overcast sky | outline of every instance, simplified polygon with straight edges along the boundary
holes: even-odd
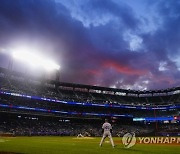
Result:
[[[176,86],[180,86],[180,1],[176,0],[0,0],[0,66],[7,68],[9,59],[7,53],[11,49],[21,46],[32,49],[36,49],[45,56],[55,60],[61,67],[61,81],[110,87],[141,90],[146,89],[158,89]],[[15,64],[14,69],[21,71],[21,66]]]

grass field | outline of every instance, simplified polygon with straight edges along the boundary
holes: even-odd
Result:
[[[14,153],[23,154],[118,154],[123,153],[132,154],[137,153],[147,154],[151,153],[174,154],[179,154],[180,152],[180,146],[178,145],[159,145],[137,144],[131,148],[129,149],[125,149],[121,143],[121,138],[113,138],[116,144],[116,147],[114,148],[111,147],[110,143],[106,142],[110,140],[106,139],[106,141],[101,148],[99,145],[100,138],[91,138],[87,139],[85,138],[79,139],[71,137],[0,137],[0,154],[16,154]]]

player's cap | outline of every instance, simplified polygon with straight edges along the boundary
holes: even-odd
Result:
[[[105,122],[108,122],[108,119],[105,119]]]

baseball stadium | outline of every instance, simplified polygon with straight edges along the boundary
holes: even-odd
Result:
[[[0,144],[0,150],[5,152],[26,153],[101,153],[117,153],[121,152],[132,153],[145,153],[150,152],[155,153],[168,152],[179,153],[180,141],[172,142],[171,143],[162,141],[156,144],[150,143],[137,143],[133,148],[125,149],[121,138],[127,133],[134,133],[138,137],[161,137],[167,138],[180,136],[180,127],[179,123],[180,119],[179,113],[180,105],[180,87],[171,88],[162,90],[142,91],[128,90],[94,86],[61,82],[53,80],[46,80],[39,78],[34,78],[8,69],[0,68],[0,79],[1,84],[0,99],[0,104],[1,124],[0,131],[1,135]],[[102,125],[105,119],[109,119],[113,127],[112,134],[116,146],[113,150],[107,138],[101,147],[98,146],[102,135]]]
[[[180,1],[175,0],[77,0],[0,0],[0,154],[121,154],[180,154],[180,29]]]

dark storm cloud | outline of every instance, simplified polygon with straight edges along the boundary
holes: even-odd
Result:
[[[106,11],[106,13],[110,13],[116,17],[121,20],[122,24],[128,28],[134,29],[138,27],[137,26],[139,20],[135,18],[135,17],[131,8],[126,5],[122,3],[121,3],[118,5],[112,1],[108,0],[102,0],[104,1],[98,0],[91,0],[84,6],[87,6],[83,8],[85,12],[86,11],[89,10],[89,14],[92,14],[92,10],[94,12],[95,10],[96,15],[100,14],[104,14]]]
[[[171,86],[176,86],[180,83],[179,78],[180,74],[178,70],[180,66],[171,58],[180,52],[178,42],[180,36],[179,21],[180,6],[179,2],[173,2],[153,1],[153,10],[156,16],[153,21],[150,21],[147,16],[143,17],[138,16],[133,8],[124,2],[120,1],[104,0],[70,1],[60,0],[0,0],[0,42],[1,48],[5,48],[13,44],[15,40],[23,41],[30,46],[40,46],[45,55],[52,55],[60,63],[62,68],[61,73],[61,79],[62,81],[96,85],[139,89],[147,88],[151,89],[158,88],[163,88]],[[149,31],[147,32],[140,29],[145,26],[144,21],[148,24],[153,22],[156,28],[153,32]],[[1,54],[0,60],[1,66],[5,57]],[[156,22],[157,18],[159,20],[158,25]]]
[[[157,18],[160,22],[160,25],[157,25],[157,30],[153,33],[149,33],[143,34],[143,38],[145,47],[146,47],[147,51],[155,56],[150,66],[153,66],[153,62],[155,66],[150,69],[153,74],[152,84],[148,87],[153,88],[165,88],[173,86],[178,86],[180,83],[179,76],[180,78],[180,73],[178,67],[179,67],[175,59],[180,56],[179,55],[179,51],[180,47],[178,43],[180,39],[180,28],[179,30],[180,24],[180,3],[177,1],[156,1],[155,4],[155,10],[153,10],[157,12]],[[166,68],[168,69],[165,71],[159,71],[158,68],[159,63],[157,62],[161,62],[163,61],[167,63]]]

